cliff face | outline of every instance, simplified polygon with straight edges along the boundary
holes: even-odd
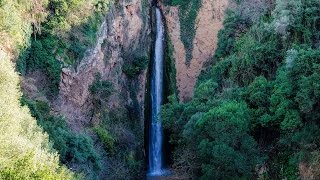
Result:
[[[88,124],[88,109],[90,109],[90,94],[88,89],[94,80],[96,73],[100,73],[103,80],[107,80],[111,82],[115,91],[111,97],[107,108],[112,109],[132,103],[132,97],[128,84],[131,80],[122,72],[123,66],[127,61],[126,58],[137,54],[142,55],[149,55],[150,39],[150,23],[149,14],[151,2],[136,0],[127,1],[121,0],[117,4],[110,7],[109,12],[101,28],[96,46],[86,52],[86,56],[77,67],[76,69],[68,68],[64,68],[63,71],[60,86],[60,97],[57,103],[57,110],[66,116],[69,120],[71,124]],[[224,11],[228,5],[228,0],[203,0],[195,21],[195,26],[190,28],[195,31],[195,36],[191,40],[193,45],[192,52],[192,57],[190,63],[186,63],[186,49],[181,39],[181,33],[179,11],[179,7],[161,5],[163,10],[170,40],[173,46],[176,72],[176,80],[180,101],[186,101],[192,97],[195,84],[200,73],[205,63],[212,57],[217,45],[219,31],[222,27]],[[136,78],[138,86],[135,95],[139,103],[141,121],[143,118],[143,111],[146,71],[145,71]]]
[[[198,77],[206,61],[207,61],[212,57],[215,50],[217,46],[218,39],[217,35],[223,24],[224,11],[228,5],[228,0],[202,0],[202,5],[198,12],[195,23],[195,27],[190,27],[190,31],[195,30],[195,35],[194,39],[189,41],[193,41],[192,58],[189,64],[186,63],[186,49],[183,44],[181,40],[181,32],[179,16],[179,7],[169,6],[163,6],[165,18],[166,18],[167,27],[170,39],[173,46],[174,53],[173,54],[175,60],[176,72],[176,79],[177,87],[179,92],[178,96],[181,101],[185,101],[189,99],[193,96],[193,91]]]
[[[89,123],[90,118],[89,111],[92,105],[90,98],[89,87],[93,82],[97,73],[101,74],[103,80],[111,82],[113,88],[113,92],[106,108],[111,110],[115,108],[130,105],[135,97],[138,102],[139,115],[142,123],[143,117],[144,96],[146,76],[146,70],[134,78],[138,85],[133,95],[129,87],[132,80],[123,73],[123,67],[133,55],[149,55],[150,39],[149,7],[151,7],[147,1],[135,0],[128,1],[126,0],[121,0],[110,7],[105,20],[101,26],[96,45],[91,49],[87,51],[85,57],[75,69],[69,68],[64,68],[61,77],[59,98],[56,102],[58,111],[66,116],[72,128],[76,129]]]

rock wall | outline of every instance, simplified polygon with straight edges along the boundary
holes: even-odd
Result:
[[[91,105],[90,98],[89,87],[93,82],[97,73],[101,74],[103,79],[112,83],[114,91],[111,95],[107,109],[111,109],[126,106],[132,102],[129,86],[129,78],[122,72],[123,66],[127,60],[125,56],[129,56],[133,54],[140,54],[149,55],[150,39],[149,6],[151,7],[149,0],[120,0],[110,7],[105,20],[101,26],[96,45],[91,49],[87,51],[85,57],[77,68],[64,68],[61,76],[60,91],[59,99],[55,102],[57,111],[66,116],[71,127],[76,130],[88,124],[90,119],[89,110]],[[146,76],[146,72],[142,72],[137,79],[139,86],[136,94],[139,105],[141,121],[143,121],[144,96]]]
[[[121,0],[116,4],[111,6],[104,22],[102,25],[96,46],[87,52],[85,57],[76,69],[70,68],[64,68],[61,78],[59,99],[56,102],[56,108],[58,112],[63,114],[69,119],[71,127],[81,126],[88,123],[88,109],[90,109],[90,96],[88,88],[94,80],[96,73],[101,73],[102,79],[112,82],[115,92],[110,98],[108,109],[116,108],[131,103],[130,92],[128,84],[128,77],[122,72],[123,66],[126,61],[125,56],[129,56],[137,52],[149,55],[151,38],[150,35],[150,16],[151,0],[133,0],[129,1]],[[165,18],[170,40],[173,46],[176,71],[176,81],[180,100],[185,101],[189,99],[193,96],[193,91],[198,77],[205,63],[212,57],[217,45],[218,38],[217,35],[223,24],[224,11],[228,5],[228,0],[202,0],[202,5],[198,13],[194,29],[195,35],[193,41],[192,58],[190,63],[186,63],[186,50],[181,40],[179,13],[179,7],[161,5]],[[140,114],[142,120],[143,118],[143,110],[146,75],[146,71],[138,76],[138,89],[137,96],[140,106]]]
[[[189,41],[193,41],[192,59],[189,65],[187,65],[186,60],[186,50],[181,40],[179,14],[179,7],[167,6],[162,6],[166,20],[167,27],[170,39],[172,43],[174,51],[173,55],[175,60],[176,72],[176,81],[179,93],[178,94],[180,101],[185,101],[189,99],[193,96],[193,91],[196,84],[197,79],[201,71],[204,67],[203,66],[213,55],[217,47],[218,37],[218,32],[223,26],[224,11],[228,5],[228,0],[202,0],[202,5],[198,13],[196,20],[195,27],[190,27],[196,31],[194,39]]]

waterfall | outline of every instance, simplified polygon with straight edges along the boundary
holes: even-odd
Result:
[[[156,8],[156,36],[155,47],[154,60],[152,72],[151,89],[151,105],[152,103],[151,112],[151,122],[150,131],[149,154],[149,172],[150,176],[158,176],[163,174],[163,134],[161,122],[160,110],[162,102],[163,94],[163,62],[164,58],[163,47],[163,43],[164,29],[163,25],[161,12],[159,8]]]

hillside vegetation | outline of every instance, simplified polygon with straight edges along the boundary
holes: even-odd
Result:
[[[49,179],[73,179],[73,174],[66,168],[59,165],[59,157],[49,142],[48,136],[37,124],[35,119],[31,115],[27,107],[21,106],[19,100],[21,97],[21,93],[18,86],[19,80],[18,76],[14,71],[13,63],[8,58],[4,58],[2,53],[0,56],[0,125],[1,129],[0,134],[0,179]]]
[[[48,136],[37,124],[36,120],[32,117],[27,107],[21,106],[20,102],[21,94],[19,84],[19,78],[17,74],[14,70],[14,65],[12,61],[18,54],[20,49],[27,46],[30,35],[32,32],[32,27],[38,28],[40,23],[46,18],[45,8],[48,2],[46,1],[16,1],[2,0],[0,3],[0,90],[0,121],[1,125],[0,146],[0,179],[72,179],[76,178],[72,172],[65,167],[60,165],[59,161],[59,157],[49,141]]]
[[[124,12],[118,1],[100,0],[0,0],[0,62],[3,67],[0,71],[0,116],[3,130],[8,124],[10,127],[1,132],[1,141],[6,141],[0,145],[0,179],[130,179],[144,177],[143,144],[143,133],[141,129],[137,112],[136,90],[139,85],[134,80],[141,72],[147,68],[148,57],[133,57],[132,63],[126,63],[123,67],[123,73],[129,77],[133,102],[136,106],[120,108],[112,111],[107,108],[109,103],[109,96],[115,93],[111,83],[101,79],[99,73],[89,89],[90,95],[89,103],[88,118],[89,123],[79,131],[75,132],[68,125],[68,120],[53,109],[53,103],[58,96],[62,68],[76,69],[88,50],[96,43],[99,28],[106,17],[111,2],[115,4],[114,10]],[[22,78],[21,84],[26,92],[20,92],[18,73]],[[147,6],[148,2],[144,1],[143,6]],[[104,45],[109,44],[106,40]],[[72,169],[73,173],[68,169]]]
[[[191,177],[201,177],[201,179],[296,179],[300,176],[306,175],[306,170],[316,179],[320,178],[319,166],[320,148],[319,140],[320,136],[320,47],[320,0],[279,0],[273,1],[255,0],[243,1],[235,1],[236,6],[226,12],[226,18],[224,22],[224,28],[219,34],[219,42],[212,65],[201,75],[193,99],[186,103],[180,103],[175,95],[170,96],[170,102],[163,107],[162,114],[165,126],[171,133],[170,143],[175,147],[173,168],[181,174]]]
[[[162,116],[165,132],[169,132],[170,138],[169,147],[173,149],[171,160],[173,172],[184,178],[201,179],[320,179],[320,0],[233,0],[225,16],[224,29],[220,31],[218,46],[213,57],[199,78],[192,100],[184,103],[180,102],[176,94],[169,96],[169,102],[162,107]],[[78,132],[69,129],[66,118],[53,111],[52,103],[58,94],[62,68],[76,69],[88,50],[95,44],[98,31],[112,2],[120,13],[130,12],[130,6],[126,6],[128,1],[123,0],[124,7],[118,7],[120,1],[98,0],[0,0],[0,179],[141,179],[145,178],[144,136],[138,112],[140,112],[137,92],[141,84],[137,83],[137,77],[148,68],[149,57],[135,55],[127,58],[125,53],[121,55],[126,60],[122,68],[121,76],[127,77],[128,96],[123,96],[121,101],[131,103],[111,110],[107,108],[117,87],[97,74],[89,89],[90,122]],[[179,6],[179,16],[181,24],[181,39],[186,49],[187,64],[191,59],[196,19],[202,0],[163,0],[165,5]],[[34,87],[42,97],[34,99],[27,94],[23,95],[20,89],[20,79],[36,79],[41,75],[41,87]],[[170,80],[174,81],[174,64],[170,63],[166,68]],[[176,92],[174,82],[167,82],[169,88],[168,92]],[[166,42],[170,45],[166,57],[171,57],[173,52],[170,42]],[[147,6],[147,1],[143,0],[142,5]],[[145,7],[141,7],[141,11],[147,11]]]
[[[86,49],[95,42],[97,32],[108,4],[107,0],[29,0],[0,0],[0,62],[1,66],[0,73],[0,117],[1,121],[0,174],[0,179],[67,179],[82,178],[75,175],[61,163],[73,168],[78,172],[83,174],[88,178],[94,178],[101,167],[100,157],[93,146],[93,141],[90,136],[72,132],[67,125],[64,118],[52,115],[48,102],[30,99],[22,95],[20,91],[18,74],[14,70],[14,66],[23,76],[38,70],[47,79],[45,93],[47,97],[54,98],[57,93],[60,80],[60,75],[62,67],[69,65],[75,66],[77,61],[83,56]]]
[[[68,66],[75,67],[78,65],[80,59],[84,57],[86,50],[94,44],[96,40],[97,32],[102,22],[104,16],[107,11],[109,0],[48,0],[46,8],[43,10],[46,18],[38,27],[33,24],[33,32],[32,37],[28,42],[21,50],[20,56],[17,63],[17,70],[24,75],[36,71],[40,71],[47,79],[46,87],[45,91],[47,96],[52,97],[58,94],[61,70],[61,69]],[[37,0],[33,3],[37,4]]]

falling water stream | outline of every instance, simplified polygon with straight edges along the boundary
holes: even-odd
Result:
[[[152,105],[151,110],[151,122],[150,131],[149,154],[149,176],[160,176],[164,174],[163,165],[163,134],[161,122],[160,110],[162,102],[163,96],[163,65],[164,57],[163,53],[164,53],[163,47],[164,29],[163,25],[161,12],[159,8],[156,8],[156,36],[155,47],[154,60],[152,72],[151,89],[151,101]]]

